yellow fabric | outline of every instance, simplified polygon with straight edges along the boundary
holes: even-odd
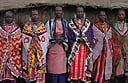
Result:
[[[26,29],[30,30],[31,32],[32,30],[25,24]],[[27,27],[26,28],[26,26],[27,26]]]
[[[32,52],[32,56],[30,59],[30,66],[32,66],[33,65],[35,56]],[[30,76],[32,72],[32,67],[30,69]],[[32,58],[32,61],[31,59]],[[31,62],[32,62],[32,63],[31,64]]]
[[[37,31],[41,29],[45,27],[41,27],[45,25],[43,24],[42,24],[39,28],[34,31]]]
[[[39,61],[41,61],[40,54],[40,52],[37,48],[37,56]]]
[[[91,81],[87,81],[84,83],[91,83]]]

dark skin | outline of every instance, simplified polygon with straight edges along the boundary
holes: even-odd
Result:
[[[124,10],[119,10],[118,13],[117,18],[118,16],[118,21],[119,23],[123,23],[125,18],[126,17],[125,12]],[[116,24],[113,24],[113,28],[115,25]]]
[[[125,11],[124,10],[120,10],[119,12],[118,10],[118,21],[122,23],[124,22],[125,16]],[[128,64],[128,60],[127,58],[127,62]],[[126,58],[125,56],[124,58]]]
[[[121,10],[119,11],[118,12],[118,21],[123,22],[125,18],[126,14],[125,16],[125,11]]]
[[[7,24],[11,24],[12,23],[14,19],[14,15],[13,12],[9,11],[8,10],[5,14],[5,23]]]
[[[123,23],[125,20],[126,15],[124,10],[119,10],[118,13],[118,22],[119,22]],[[126,77],[125,82],[126,83],[128,83],[128,77]],[[127,64],[128,62],[128,57],[127,59]],[[125,56],[124,58],[126,58]]]
[[[39,15],[37,10],[33,10],[31,14],[32,23],[36,25],[38,25],[39,21]],[[32,34],[35,36],[33,37],[37,37],[37,34]],[[35,32],[35,28],[33,28],[33,32]],[[34,39],[35,39],[35,38],[34,38]]]
[[[106,19],[106,13],[103,11],[101,11],[99,15],[99,21],[102,23],[104,23]]]
[[[78,7],[76,10],[76,14],[78,19],[80,19],[84,18],[84,9],[82,7]],[[80,41],[84,44],[85,44],[84,40],[80,37]]]
[[[118,22],[123,23],[126,16],[125,11],[123,10],[119,10],[118,13]],[[125,83],[128,83],[128,77],[126,77]],[[127,64],[128,62],[128,57],[127,59]],[[112,25],[115,26],[115,25],[116,24]],[[126,59],[126,57],[123,58]]]
[[[80,19],[84,17],[84,9],[82,7],[78,7],[76,10],[76,14],[78,19]]]
[[[37,10],[33,10],[31,16],[32,22],[37,25],[39,20],[39,14]]]
[[[5,14],[5,24],[9,25],[10,24],[13,22],[14,17],[12,12],[11,11],[7,11]],[[8,55],[11,53],[7,52]],[[9,38],[10,40],[10,37]]]
[[[61,20],[63,12],[62,7],[59,7],[59,6],[55,8],[55,11],[56,19]],[[64,36],[63,38],[62,34],[56,34],[56,37],[57,43],[62,44],[64,41]]]
[[[5,24],[9,25],[9,24],[13,23],[14,17],[14,15],[12,11],[7,11],[5,14]],[[7,52],[7,55],[10,55],[10,52]],[[23,73],[19,72],[20,75],[23,75],[21,74]],[[10,48],[10,50],[11,50],[11,49]]]
[[[55,14],[57,19],[61,19],[62,17],[63,12],[62,7],[59,7],[59,6],[55,8]]]

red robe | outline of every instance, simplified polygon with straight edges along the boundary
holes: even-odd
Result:
[[[19,27],[18,28],[16,24],[6,25],[4,23],[2,27],[0,27],[0,81],[7,79],[10,80],[14,80],[13,76],[17,76],[16,77],[20,76],[21,70],[22,72],[21,63],[21,58],[20,54],[21,48],[21,31]]]
[[[91,61],[90,59],[90,63],[92,60],[92,64],[89,67],[89,68],[93,73],[92,72],[94,80],[94,81],[100,83],[104,83],[104,80],[109,80],[111,76],[112,70],[112,52],[111,37],[111,29],[108,25],[107,23],[103,24],[98,23],[94,25],[93,28],[95,42],[93,50],[93,56]],[[94,68],[93,66],[94,63]]]
[[[87,73],[87,69],[88,61],[90,58],[91,57],[90,54],[92,51],[92,41],[90,40],[93,40],[92,33],[92,29],[90,21],[87,19],[86,18],[84,22],[83,20],[84,23],[80,25],[81,24],[76,24],[75,20],[78,21],[75,19],[74,19],[70,21],[69,24],[70,29],[69,32],[68,36],[69,38],[69,42],[71,47],[68,48],[71,49],[68,59],[68,65],[69,69],[68,67],[70,73],[69,74],[68,80],[70,81],[73,80],[80,80],[85,82],[89,79],[86,78],[91,75],[89,75]],[[84,40],[82,41],[80,41],[80,38]],[[71,46],[71,44],[73,40],[73,44]],[[75,35],[75,36],[72,35],[76,34]]]
[[[127,64],[128,60],[128,25],[126,22],[124,26],[126,28],[126,32],[125,33],[121,35],[117,27],[117,22],[112,30],[112,38],[113,52],[113,74],[117,76],[125,74],[127,77],[128,75],[128,62]],[[123,65],[121,66],[119,67],[119,65]],[[121,25],[122,24],[118,25],[121,26]],[[119,68],[117,68],[118,66]]]
[[[41,81],[45,82],[46,65],[46,57],[48,42],[47,31],[43,23],[41,22],[37,25],[35,25],[30,22],[26,23],[23,29],[22,35],[22,39],[23,45],[22,52],[23,60],[22,58],[23,62],[23,78],[24,78],[28,81],[35,81],[36,79],[37,83]]]

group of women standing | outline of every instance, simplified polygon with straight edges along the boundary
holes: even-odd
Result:
[[[14,12],[10,11],[5,12],[5,22],[0,28],[0,83],[18,83],[20,82],[14,79],[22,76],[25,80],[25,82],[36,83],[71,83],[109,83],[113,76],[116,80],[115,83],[120,83],[120,78],[125,78],[125,83],[128,83],[128,25],[125,21],[125,11],[121,9],[118,12],[118,18],[117,22],[110,26],[106,21],[107,16],[105,11],[100,11],[98,15],[99,20],[95,23],[90,22],[84,15],[84,8],[80,6],[76,8],[76,13],[75,17],[68,22],[62,17],[63,13],[63,10],[61,6],[55,6],[55,18],[49,19],[45,25],[39,21],[39,14],[38,10],[32,10],[31,15],[31,21],[25,24],[22,30],[14,22]]]

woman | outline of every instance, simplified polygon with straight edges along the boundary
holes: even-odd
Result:
[[[122,80],[121,79],[125,77],[126,77],[126,79],[124,83],[128,83],[128,42],[127,44],[128,40],[128,25],[125,21],[125,11],[123,10],[119,10],[118,13],[118,19],[117,23],[114,24],[112,31],[112,42],[114,55],[113,58],[113,75],[117,77],[116,78],[117,83],[120,83],[124,81]]]
[[[69,73],[68,80],[72,82],[79,83],[83,83],[81,82],[85,83],[88,79],[87,78],[88,74],[87,73],[87,69],[88,61],[90,57],[90,53],[92,52],[93,38],[93,36],[91,24],[89,20],[85,18],[84,14],[84,10],[83,7],[77,7],[76,12],[76,18],[72,19],[69,23],[69,27],[68,36],[69,41],[68,56],[69,56],[68,59],[68,67]]]

